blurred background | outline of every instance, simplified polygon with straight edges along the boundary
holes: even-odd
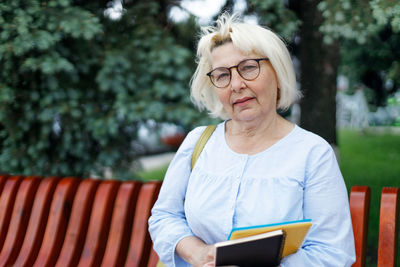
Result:
[[[197,38],[202,26],[211,25],[222,11],[239,12],[247,22],[260,24],[271,28],[285,39],[294,62],[298,80],[298,87],[305,96],[289,110],[282,115],[301,126],[322,136],[334,147],[348,188],[355,184],[371,185],[372,193],[368,263],[376,262],[376,246],[380,191],[383,186],[400,186],[400,2],[391,0],[213,0],[125,0],[2,0],[0,4],[0,173],[48,176],[52,175],[128,179],[162,179],[171,158],[186,134],[194,127],[219,122],[193,107],[190,100],[189,82],[196,66],[195,55]]]

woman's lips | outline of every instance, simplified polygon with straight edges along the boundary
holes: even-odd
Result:
[[[245,98],[238,99],[234,101],[233,105],[242,106],[242,105],[246,105],[250,100],[254,99],[254,97],[243,97]]]

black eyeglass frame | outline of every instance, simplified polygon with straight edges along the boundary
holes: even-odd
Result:
[[[237,65],[229,67],[219,67],[212,70],[206,74],[210,79],[211,83],[216,87],[219,88],[223,88],[227,87],[230,83],[232,78],[232,69],[235,68],[240,76],[244,79],[248,81],[256,80],[260,73],[260,64],[259,62],[263,60],[268,60],[270,59],[266,57],[264,58],[251,59],[246,59],[238,63]],[[238,66],[244,62],[249,60],[253,60],[257,62],[258,68],[258,73],[255,78],[249,79],[244,78],[241,73],[239,70]],[[230,75],[229,78],[229,82],[224,86],[218,86],[215,84],[214,83],[212,77],[212,72],[213,72],[218,69],[221,69],[228,70]]]

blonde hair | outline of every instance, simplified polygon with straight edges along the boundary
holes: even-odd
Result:
[[[287,110],[296,100],[300,98],[301,94],[296,87],[296,79],[293,64],[285,44],[280,37],[269,29],[256,25],[243,23],[237,15],[230,16],[228,13],[224,13],[217,19],[215,27],[211,26],[202,28],[202,33],[198,43],[197,54],[197,68],[191,80],[191,97],[192,101],[200,110],[207,109],[211,116],[223,119],[228,119],[228,116],[219,100],[214,88],[207,75],[206,75],[212,68],[211,56],[212,50],[216,47],[228,42],[232,42],[234,46],[244,54],[249,54],[253,53],[258,54],[263,57],[268,57],[271,64],[274,69],[278,79],[279,88],[277,108],[281,110]]]

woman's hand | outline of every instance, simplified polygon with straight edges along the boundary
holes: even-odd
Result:
[[[193,236],[183,238],[176,246],[176,251],[184,260],[188,262],[195,267],[209,267],[214,266],[215,249],[214,245],[208,245],[198,238]]]
[[[192,264],[194,265],[192,266],[210,267],[214,266],[215,248],[213,245],[205,245],[205,247],[204,247],[199,255],[198,260],[197,260],[199,265]]]

